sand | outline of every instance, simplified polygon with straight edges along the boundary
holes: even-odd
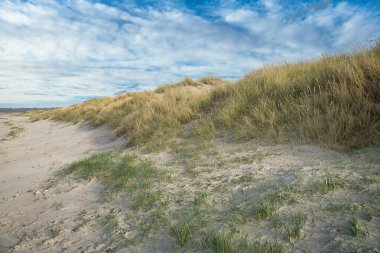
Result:
[[[123,145],[123,139],[115,140],[105,127],[94,129],[84,123],[76,125],[65,124],[48,121],[31,122],[28,118],[10,114],[0,114],[0,252],[14,251],[19,252],[32,252],[37,249],[30,247],[27,242],[35,237],[38,237],[38,252],[60,252],[65,248],[72,252],[91,244],[93,239],[97,234],[96,228],[84,230],[79,233],[62,234],[66,238],[53,237],[54,231],[61,228],[57,224],[74,222],[74,218],[87,207],[96,204],[99,192],[103,188],[95,182],[76,183],[71,185],[67,183],[49,192],[50,187],[57,184],[54,180],[54,175],[66,165],[74,161],[88,156],[94,152]],[[12,127],[17,131],[11,136],[7,136]],[[55,244],[60,241],[66,243],[57,248]],[[37,228],[44,228],[41,235],[41,230]]]
[[[229,222],[254,239],[262,241],[278,238],[284,246],[285,252],[378,252],[380,247],[380,208],[379,147],[375,146],[346,152],[340,152],[318,146],[293,143],[267,143],[255,140],[239,143],[229,143],[219,138],[211,142],[187,139],[181,140],[171,149],[160,152],[145,152],[135,147],[123,147],[123,152],[137,154],[139,158],[149,160],[166,175],[155,187],[161,192],[153,210],[134,209],[131,204],[134,199],[125,192],[115,192],[94,179],[90,181],[80,180],[74,174],[63,177],[62,172],[67,165],[99,151],[123,146],[125,139],[115,140],[107,127],[92,128],[84,123],[75,125],[46,121],[32,122],[27,118],[11,114],[0,114],[0,252],[163,252],[180,252],[169,227],[181,219],[181,212],[194,209],[195,198],[204,193],[207,197],[202,205],[202,212],[206,213],[209,226],[217,227],[221,224]],[[274,227],[275,221],[285,221],[296,214],[303,214],[307,217],[298,237],[288,241],[285,227]],[[254,211],[260,201],[266,201],[271,194],[278,194],[288,201],[277,200],[275,214],[266,218],[258,218]],[[361,233],[355,237],[350,229],[350,218],[353,212],[357,215]],[[191,248],[192,244],[188,243],[189,252],[211,252],[203,248]],[[336,185],[324,191],[328,177]],[[200,237],[208,230],[206,226],[193,234]],[[160,211],[162,216],[154,215]]]

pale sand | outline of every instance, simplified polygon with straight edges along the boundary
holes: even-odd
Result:
[[[96,151],[124,145],[122,139],[114,140],[110,132],[104,127],[94,129],[84,124],[73,125],[58,123],[51,121],[40,121],[32,123],[28,118],[17,116],[13,114],[0,114],[0,252],[16,251],[21,252],[31,252],[29,246],[24,242],[25,248],[15,246],[22,240],[26,241],[36,236],[41,238],[38,252],[61,252],[63,247],[67,247],[71,253],[77,249],[92,243],[92,233],[95,237],[97,233],[96,228],[91,231],[82,231],[82,233],[76,233],[75,238],[65,238],[66,245],[54,246],[55,242],[63,239],[58,238],[50,239],[49,234],[57,222],[73,222],[74,218],[85,208],[95,204],[98,199],[98,193],[103,189],[95,182],[67,185],[67,189],[53,190],[49,191],[50,184],[57,184],[53,181],[49,182],[50,178],[66,165],[76,160],[83,158]],[[16,136],[6,138],[12,126],[20,127],[25,129],[17,132]],[[35,234],[36,228],[44,227],[46,236]]]

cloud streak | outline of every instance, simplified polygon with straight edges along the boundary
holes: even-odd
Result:
[[[0,107],[9,106],[53,106],[66,105],[82,101],[86,98],[111,95],[123,90],[139,90],[153,88],[160,84],[177,81],[185,76],[198,77],[208,75],[216,75],[229,78],[237,78],[251,70],[271,62],[284,60],[291,61],[316,57],[323,53],[344,51],[358,43],[379,38],[380,33],[377,26],[380,22],[380,11],[378,5],[360,5],[354,2],[298,2],[296,6],[288,8],[279,1],[264,0],[253,3],[235,1],[211,2],[190,6],[187,2],[172,2],[168,1],[153,5],[139,5],[132,1],[108,1],[98,2],[87,0],[56,1],[46,0],[13,1],[3,0],[0,4]]]

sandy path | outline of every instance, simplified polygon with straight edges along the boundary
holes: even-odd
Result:
[[[72,252],[91,243],[91,235],[96,236],[97,232],[95,228],[91,231],[84,230],[81,234],[71,235],[64,232],[65,227],[76,226],[74,217],[85,209],[97,204],[98,193],[102,190],[96,182],[90,182],[86,184],[65,184],[61,187],[55,187],[49,190],[51,186],[58,183],[50,180],[52,176],[66,165],[99,150],[122,145],[122,140],[113,140],[105,128],[92,129],[84,124],[72,125],[63,124],[50,121],[40,121],[32,123],[26,118],[10,114],[0,114],[0,140],[10,132],[10,125],[24,129],[18,131],[16,136],[0,141],[0,252],[14,251],[19,252],[56,252],[66,248],[68,252]],[[60,233],[64,238],[54,235],[54,230],[64,231]]]

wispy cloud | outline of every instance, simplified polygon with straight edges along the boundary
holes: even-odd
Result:
[[[0,106],[49,106],[69,104],[79,102],[89,97],[112,95],[122,90],[137,90],[152,88],[163,83],[178,81],[185,76],[198,77],[206,75],[217,75],[223,77],[236,78],[266,63],[284,60],[290,61],[313,58],[323,53],[344,51],[358,43],[379,38],[380,11],[379,4],[361,5],[356,2],[298,2],[291,7],[288,2],[269,0],[255,1],[254,3],[235,1],[204,1],[200,4],[188,4],[195,1],[182,2],[160,1],[154,4],[141,4],[131,1],[49,0],[2,0],[0,4]]]

